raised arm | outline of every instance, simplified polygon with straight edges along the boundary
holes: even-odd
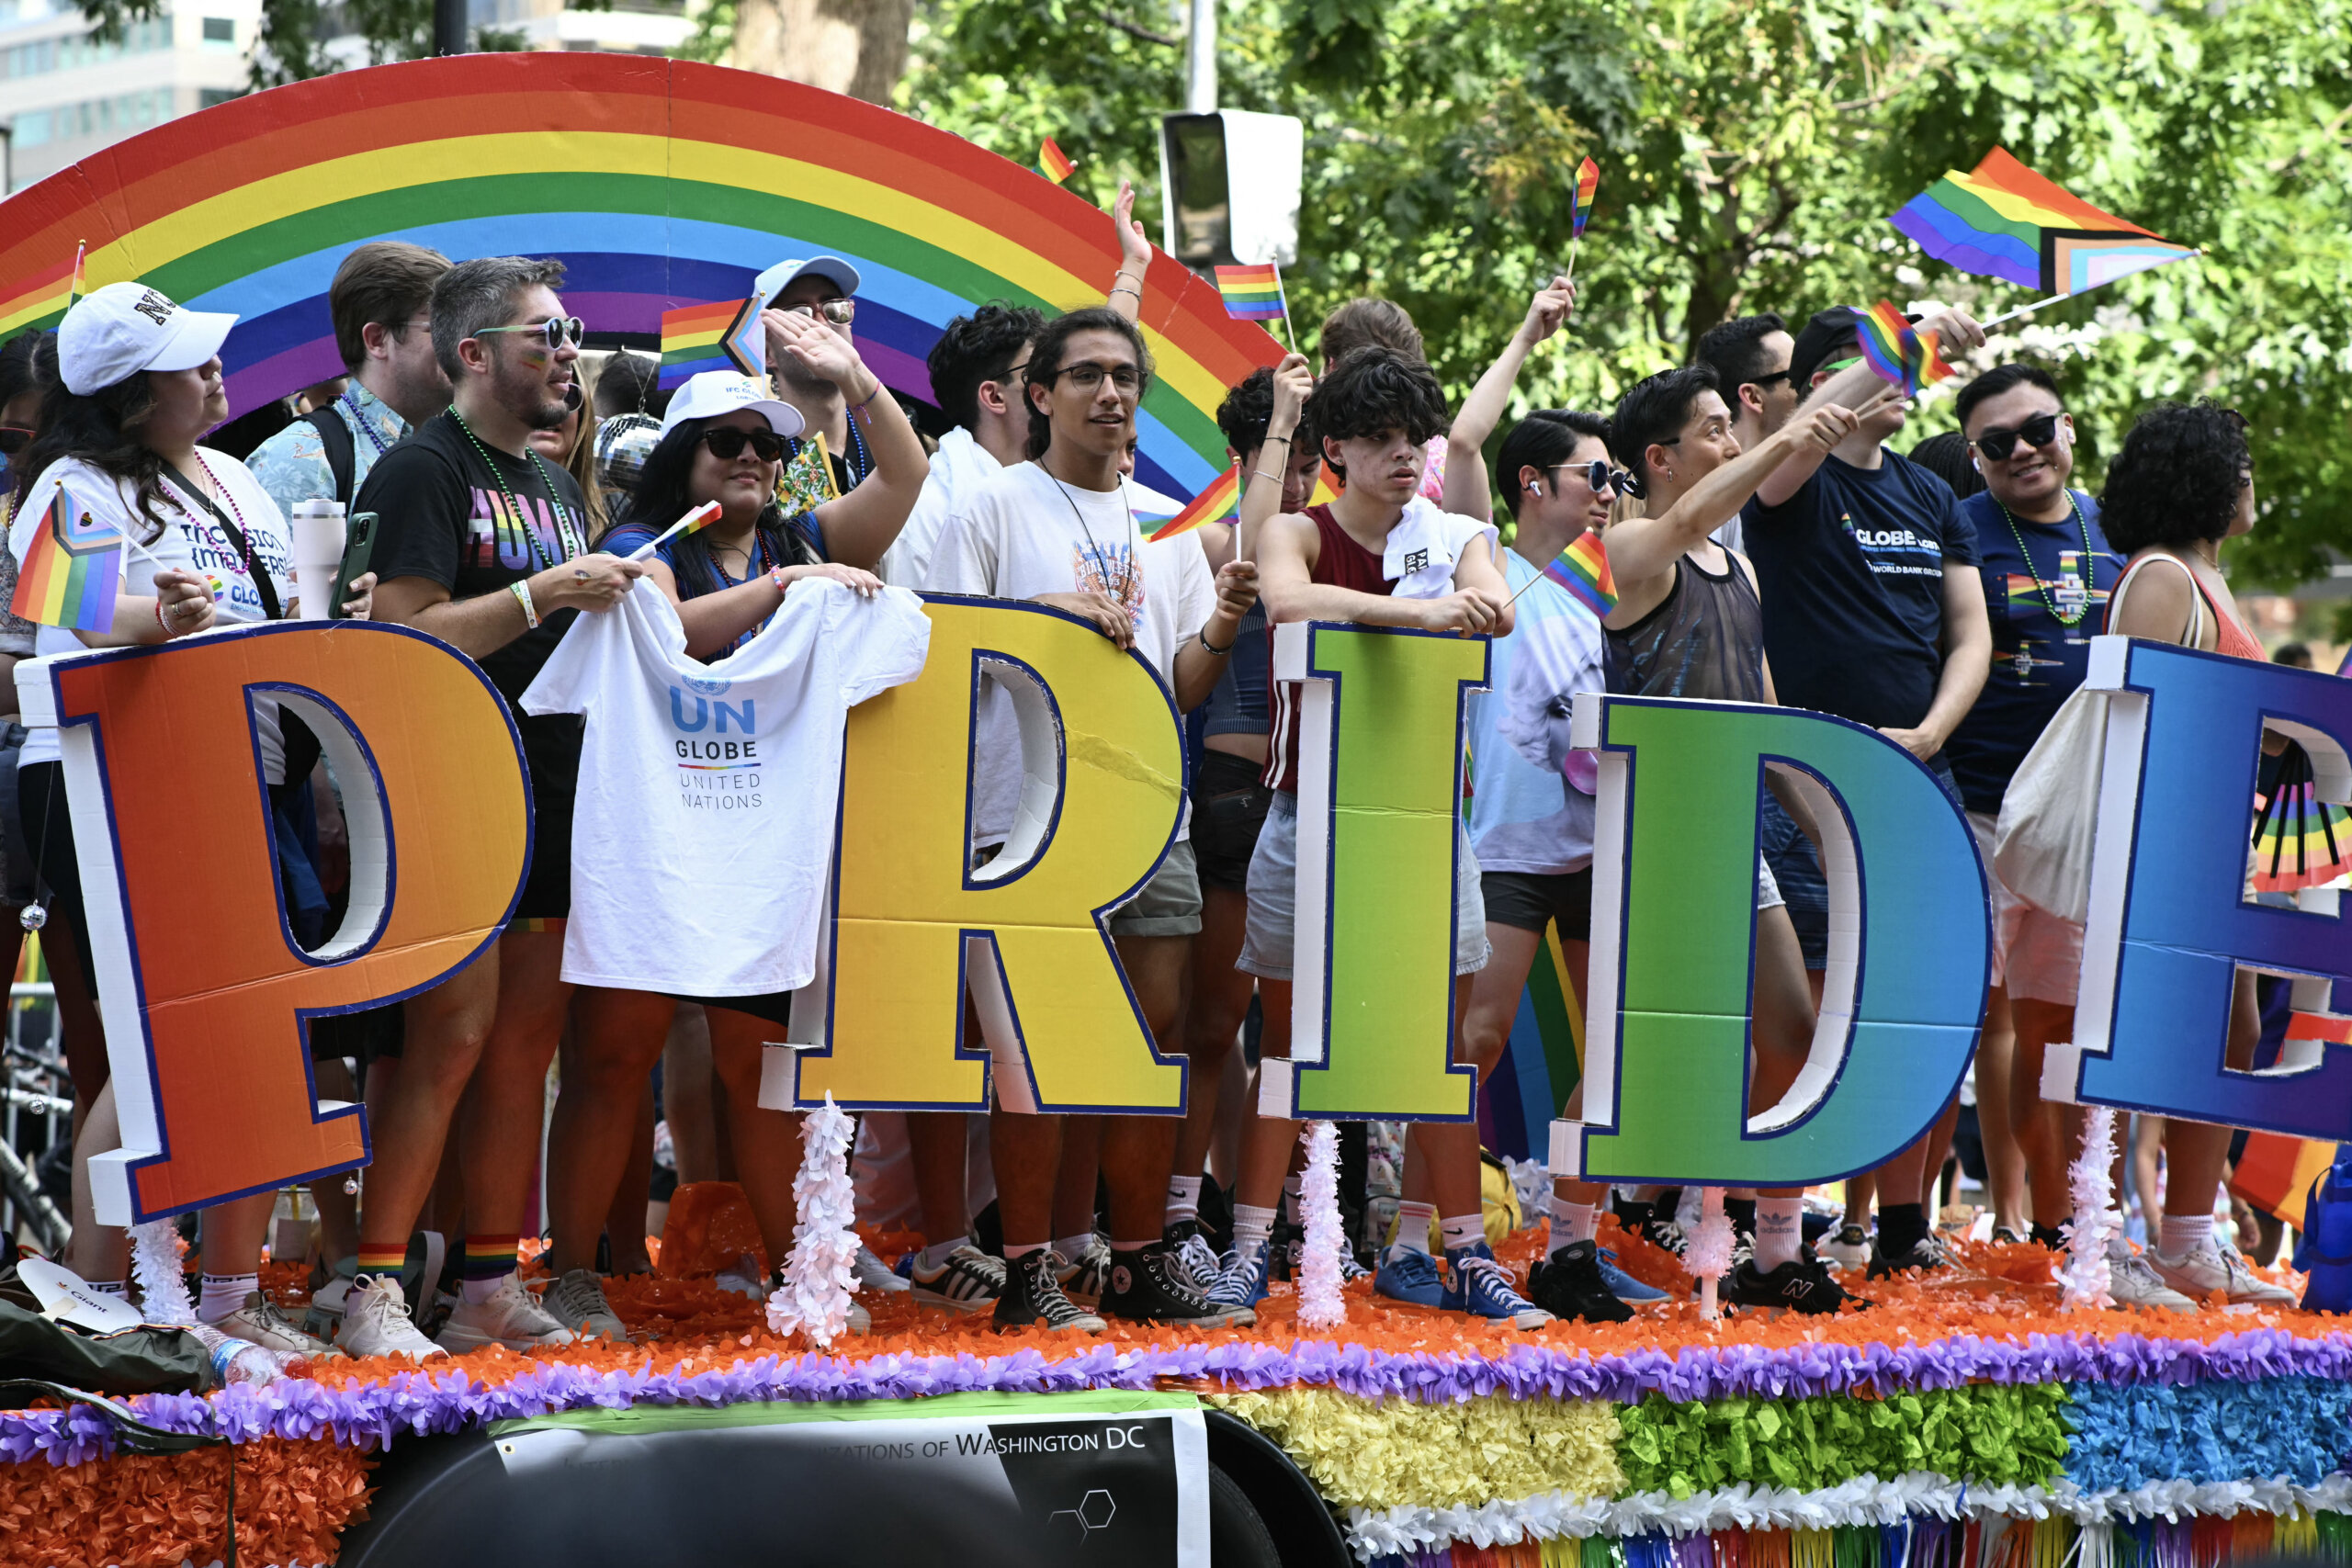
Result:
[[[1799,416],[1832,404],[1858,410],[1883,392],[1886,385],[1864,359],[1841,370],[1810,392],[1800,408]],[[1757,486],[1756,494],[1766,507],[1781,505],[1797,493],[1817,470],[1827,451],[1799,450]],[[1962,354],[1984,344],[1985,333],[1966,311],[1954,308],[1930,315],[1918,323],[1920,330],[1935,332],[1939,353]]]
[[[1278,363],[1273,378],[1273,400],[1266,434],[1259,448],[1255,468],[1244,476],[1233,558],[1250,560],[1261,529],[1280,512],[1283,485],[1283,474],[1299,438],[1298,427],[1305,404],[1313,389],[1314,378],[1306,357],[1294,352]]]
[[[1447,512],[1491,522],[1492,495],[1482,448],[1500,421],[1517,375],[1532,349],[1557,331],[1573,310],[1574,287],[1565,276],[1556,275],[1534,297],[1525,319],[1495,362],[1464,399],[1449,430],[1446,474],[1442,503]]]
[[[1132,323],[1139,321],[1142,293],[1152,254],[1150,243],[1140,223],[1132,218],[1136,194],[1131,182],[1123,179],[1114,206],[1114,229],[1123,253],[1120,266],[1105,302],[1110,309]]]
[[[844,565],[875,570],[910,516],[928,473],[928,460],[906,415],[847,340],[806,316],[772,311],[771,332],[805,368],[840,387],[849,406],[848,417],[862,428],[875,464],[870,475],[848,492],[814,509],[829,557]]]

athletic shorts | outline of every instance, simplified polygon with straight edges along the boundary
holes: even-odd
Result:
[[[1202,893],[1192,843],[1188,840],[1173,844],[1157,871],[1134,897],[1110,912],[1108,926],[1113,936],[1191,936],[1201,930]]]
[[[1486,870],[1481,876],[1481,888],[1487,922],[1540,933],[1550,924],[1556,925],[1562,942],[1589,942],[1591,924],[1592,874],[1589,867],[1564,874]]]
[[[1827,960],[1827,888],[1815,849],[1768,789],[1759,793],[1758,832],[1766,874],[1770,878],[1795,930],[1807,970],[1826,970]],[[1770,907],[1763,902],[1760,883],[1758,908]]]
[[[2007,889],[1992,868],[1996,818],[1992,813],[1970,812],[1967,817],[1984,863],[1990,901],[1992,937],[1991,984],[2005,987],[2008,996],[2070,1007],[2076,1003],[2085,933],[2084,928],[2017,897]]]
[[[1296,883],[1296,795],[1280,791],[1272,801],[1250,864],[1244,942],[1236,967],[1262,978],[1289,982],[1293,977]],[[1490,952],[1484,931],[1486,918],[1479,866],[1465,834],[1460,837],[1456,854],[1454,973],[1459,976],[1484,968]]]
[[[571,888],[573,797],[570,793],[556,794],[539,789],[535,783],[533,793],[532,837],[529,867],[514,919],[515,925],[527,919],[561,919],[569,916]]]
[[[1247,759],[1214,750],[1204,750],[1194,777],[1191,838],[1201,884],[1245,893],[1250,858],[1275,792],[1261,783],[1262,766]]]

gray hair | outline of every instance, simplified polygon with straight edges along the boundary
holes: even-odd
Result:
[[[461,380],[466,369],[458,353],[458,344],[488,328],[508,324],[520,294],[535,287],[560,288],[565,276],[565,265],[559,260],[509,256],[480,258],[460,263],[445,272],[433,288],[431,301],[432,333],[436,361],[453,382]]]

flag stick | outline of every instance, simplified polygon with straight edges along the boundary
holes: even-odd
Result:
[[[660,546],[682,532],[715,517],[722,510],[718,502],[709,502],[690,511],[662,533],[630,553],[625,559],[632,561],[642,560],[652,555]]]
[[[1580,232],[1572,233],[1571,246],[1564,274],[1565,278],[1572,282],[1575,261]]]
[[[2075,297],[2072,291],[2054,294],[2017,308],[1980,323],[1981,327],[1987,329],[2030,314],[2050,305]]]
[[[1295,329],[1292,324],[1287,306],[1286,287],[1283,282],[1278,264],[1271,264],[1273,268],[1277,282],[1278,297],[1282,304],[1285,333],[1292,353],[1298,352]]]

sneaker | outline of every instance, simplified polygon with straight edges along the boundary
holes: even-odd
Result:
[[[1213,1301],[1194,1288],[1178,1263],[1175,1254],[1160,1245],[1136,1251],[1113,1253],[1105,1291],[1100,1300],[1103,1315],[1182,1327],[1213,1328],[1253,1325],[1257,1316],[1250,1305]]]
[[[911,1296],[916,1304],[966,1315],[993,1309],[1005,1288],[1007,1276],[1004,1260],[987,1256],[969,1245],[954,1248],[939,1270],[927,1278],[910,1269]]]
[[[1112,1266],[1112,1253],[1108,1245],[1097,1237],[1076,1260],[1061,1259],[1056,1271],[1064,1293],[1073,1303],[1090,1310],[1097,1309],[1107,1287]]]
[[[1768,1272],[1758,1269],[1751,1258],[1736,1268],[1727,1279],[1723,1297],[1726,1304],[1747,1307],[1787,1309],[1808,1314],[1831,1314],[1849,1303],[1867,1307],[1870,1303],[1845,1292],[1833,1278],[1826,1262],[1795,1260],[1782,1263]]]
[[[904,1292],[911,1290],[911,1282],[897,1273],[868,1248],[861,1244],[854,1264],[854,1275],[861,1291],[870,1291],[887,1293]]]
[[[353,1258],[340,1261],[324,1282],[311,1292],[303,1325],[303,1331],[316,1338],[332,1343],[337,1336],[356,1271],[356,1258]]]
[[[1484,1241],[1448,1253],[1453,1280],[1445,1290],[1442,1307],[1498,1322],[1507,1321],[1521,1331],[1533,1329],[1554,1320],[1552,1314],[1521,1296],[1510,1271],[1497,1259]]]
[[[2235,1250],[2206,1242],[2177,1261],[2167,1261],[2160,1252],[2150,1254],[2149,1262],[2162,1282],[2194,1303],[2205,1301],[2213,1292],[2221,1291],[2231,1303],[2293,1307],[2298,1301],[2292,1292],[2258,1278]]]
[[[1669,1215],[1653,1214],[1642,1222],[1640,1229],[1644,1239],[1679,1258],[1684,1255],[1688,1245],[1688,1239],[1679,1223]]]
[[[631,1337],[609,1304],[597,1276],[586,1269],[572,1269],[562,1276],[545,1291],[540,1302],[545,1312],[575,1336],[576,1339],[604,1338],[628,1343]]]
[[[1261,1242],[1252,1247],[1246,1255],[1238,1249],[1224,1255],[1210,1282],[1202,1290],[1208,1301],[1223,1306],[1253,1308],[1267,1297],[1270,1282],[1271,1242]]]
[[[2199,1303],[2168,1285],[2148,1260],[2119,1240],[2109,1247],[2109,1292],[2117,1310],[2159,1310],[2183,1314],[2196,1314]]]
[[[1634,1313],[1611,1290],[1601,1270],[1597,1244],[1589,1240],[1571,1244],[1533,1265],[1530,1272],[1528,1292],[1535,1304],[1556,1319],[1599,1323],[1629,1321]]]
[[[713,1283],[722,1293],[731,1293],[756,1301],[763,1300],[768,1293],[756,1271],[756,1262],[747,1258],[716,1274]]]
[[[1194,1219],[1170,1224],[1163,1230],[1163,1244],[1171,1249],[1195,1287],[1204,1293],[1210,1292],[1223,1272],[1224,1263],[1198,1221]]]
[[[490,1297],[479,1303],[461,1299],[437,1337],[444,1348],[461,1354],[497,1344],[519,1352],[560,1347],[574,1342],[574,1333],[548,1313],[523,1285],[518,1274],[508,1273]]]
[[[2009,1227],[1996,1224],[1994,1228],[1991,1236],[1992,1242],[1997,1245],[2020,1245],[2027,1239]]]
[[[1880,1251],[1874,1241],[1871,1249],[1866,1277],[1870,1279],[1888,1278],[1901,1272],[1931,1272],[1950,1267],[1950,1257],[1931,1235],[1920,1239],[1909,1252],[1898,1257],[1890,1258]]]
[[[1822,1260],[1830,1267],[1846,1269],[1866,1269],[1872,1260],[1871,1238],[1860,1224],[1849,1223],[1840,1227],[1833,1236],[1818,1245],[1817,1251]]]
[[[444,1348],[420,1333],[412,1319],[398,1279],[390,1276],[362,1276],[355,1280],[346,1298],[335,1342],[348,1356],[358,1359],[384,1356],[401,1356],[419,1360],[447,1354]]]
[[[1619,1267],[1615,1254],[1608,1249],[1597,1249],[1597,1258],[1603,1285],[1623,1303],[1640,1304],[1668,1299],[1668,1293],[1633,1277]]]
[[[334,1345],[300,1329],[269,1298],[257,1290],[247,1293],[243,1306],[209,1325],[227,1336],[275,1351],[309,1359],[340,1358],[344,1353]]]
[[[1001,1330],[1035,1326],[1053,1332],[1100,1333],[1107,1326],[1102,1318],[1072,1304],[1063,1292],[1057,1275],[1057,1257],[1047,1247],[1007,1261],[1004,1285],[994,1304],[994,1324]]]
[[[1431,1254],[1393,1246],[1383,1258],[1374,1275],[1374,1294],[1411,1306],[1436,1309],[1442,1305],[1446,1284]]]

